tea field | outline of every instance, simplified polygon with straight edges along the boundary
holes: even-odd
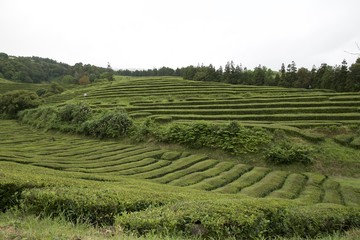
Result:
[[[306,172],[299,174],[262,167],[255,167],[233,161],[221,161],[212,159],[205,155],[193,154],[189,152],[179,152],[160,149],[160,148],[122,144],[115,141],[105,141],[59,134],[51,134],[30,130],[28,126],[20,126],[16,122],[3,120],[0,128],[1,136],[0,161],[52,169],[58,171],[60,175],[65,172],[70,175],[79,176],[83,179],[90,179],[102,181],[117,181],[117,177],[125,177],[148,180],[157,183],[219,193],[236,194],[240,199],[242,195],[263,198],[284,198],[306,203],[332,203],[351,206],[356,206],[360,204],[360,197],[356,189],[344,187],[330,177],[319,174]]]
[[[159,128],[172,125],[201,123],[223,125],[232,122],[253,129],[266,129],[266,134],[271,135],[269,146],[281,140],[299,143],[313,148],[311,157],[315,159],[312,165],[279,166],[274,164],[266,164],[258,158],[268,145],[259,146],[259,152],[233,155],[215,153],[212,148],[196,149],[177,144],[169,145],[148,138],[139,142],[125,137],[100,139],[73,132],[71,127],[64,128],[67,133],[35,123],[26,124],[15,120],[0,119],[0,207],[2,212],[11,212],[15,208],[23,214],[54,218],[59,217],[74,223],[87,223],[100,228],[110,228],[113,235],[160,238],[253,239],[268,239],[276,237],[304,237],[313,238],[360,227],[360,154],[359,149],[360,93],[338,93],[324,90],[290,89],[275,87],[232,85],[222,83],[189,81],[172,77],[133,78],[117,77],[115,81],[74,88],[69,87],[62,93],[43,98],[43,104],[40,108],[51,107],[55,112],[68,104],[79,102],[88,104],[95,113],[122,108],[127,112],[137,126],[149,120],[154,121]],[[0,81],[1,93],[21,88],[21,84]],[[35,89],[42,86],[25,84],[24,89]],[[45,112],[38,112],[36,117],[40,119]]]
[[[103,84],[86,90],[87,96],[83,98],[83,94],[67,95],[73,99],[89,102],[94,108],[109,108],[124,107],[133,118],[142,118],[150,116],[159,121],[191,121],[195,120],[218,121],[239,121],[246,124],[269,124],[278,123],[290,126],[304,126],[349,123],[358,123],[360,119],[360,93],[337,93],[326,90],[293,89],[274,87],[233,85],[221,83],[190,81],[177,78],[162,78],[125,79],[116,81],[110,84]],[[55,97],[54,102],[67,99],[65,93],[63,99]]]

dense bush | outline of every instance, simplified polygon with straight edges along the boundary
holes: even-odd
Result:
[[[133,122],[125,111],[121,109],[117,109],[105,112],[101,112],[96,115],[93,112],[90,106],[84,103],[77,103],[73,104],[68,104],[58,110],[53,107],[46,107],[33,110],[27,110],[20,113],[19,117],[22,122],[38,127],[43,127],[49,129],[59,130],[65,132],[75,132],[88,135],[91,135],[102,138],[106,137],[113,138],[121,137],[128,134],[133,124]]]
[[[22,122],[38,128],[43,127],[41,128],[52,129],[56,129],[57,124],[58,120],[58,113],[56,109],[52,107],[38,107],[40,108],[33,109],[29,109],[19,112],[18,116],[20,121]]]
[[[276,164],[286,164],[299,163],[308,164],[312,162],[311,158],[307,155],[309,154],[309,149],[308,149],[304,146],[291,145],[291,144],[286,142],[282,142],[278,145],[276,145],[269,149],[266,155],[266,159],[270,162]]]
[[[113,138],[120,137],[127,135],[133,123],[129,116],[124,110],[120,109],[114,109],[116,110],[106,112],[97,118],[85,122],[82,127],[81,132],[82,132],[88,135],[93,135],[101,138],[105,137],[109,137]]]
[[[29,186],[11,183],[3,183],[1,184],[0,185],[0,212],[4,212],[14,206],[17,206],[19,203],[21,198],[21,194],[24,189],[31,186]]]
[[[41,102],[37,94],[33,92],[25,90],[14,90],[16,91],[11,91],[4,94],[0,96],[0,113],[3,113],[13,117],[16,116],[17,113],[22,110],[31,108],[35,108],[39,106]]]
[[[142,235],[151,232],[159,234],[181,234],[187,236],[198,236],[209,239],[224,239],[230,237],[237,239],[266,239],[277,236],[284,236],[315,237],[321,234],[344,230],[359,226],[360,222],[360,211],[355,208],[349,208],[338,205],[321,204],[310,206],[303,206],[295,205],[285,201],[239,200],[241,201],[225,200],[216,200],[212,201],[197,201],[181,202],[147,210],[123,215],[117,218],[116,224],[128,230]]]
[[[64,107],[60,109],[59,113],[59,117],[61,121],[72,123],[81,123],[86,121],[91,114],[92,110],[91,108],[88,104],[81,102],[80,103],[70,104],[65,105]]]
[[[259,128],[247,128],[239,125],[235,122],[231,122],[230,124],[224,126],[208,124],[209,123],[179,124],[170,124],[168,127],[157,132],[157,137],[159,141],[173,143],[178,143],[197,148],[204,147],[218,148],[234,154],[238,154],[248,152],[254,152],[258,151],[260,146],[269,143],[271,139],[270,135],[266,130]]]
[[[129,191],[125,192],[116,192],[106,189],[67,187],[53,187],[55,188],[31,189],[26,190],[22,193],[21,208],[26,212],[44,216],[57,216],[62,215],[68,220],[74,222],[86,222],[97,225],[110,225],[114,223],[116,215],[126,212],[139,211],[143,210],[150,206],[156,206],[162,204],[163,199],[151,197],[145,193],[137,194]]]

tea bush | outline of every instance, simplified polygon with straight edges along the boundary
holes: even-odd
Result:
[[[360,226],[360,212],[358,208],[349,208],[338,205],[323,204],[304,206],[295,205],[287,201],[259,200],[253,200],[245,199],[237,201],[231,200],[214,200],[212,201],[196,201],[180,202],[155,208],[150,208],[144,211],[125,214],[116,218],[116,224],[129,231],[142,235],[151,232],[158,234],[177,234],[181,233],[184,236],[194,236],[209,239],[224,239],[228,238],[241,239],[266,239],[278,236],[293,237],[291,236],[306,237],[315,237],[322,234],[345,230]]]

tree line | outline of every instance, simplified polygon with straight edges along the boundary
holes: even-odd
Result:
[[[130,76],[178,76],[190,80],[223,82],[233,84],[242,84],[264,86],[274,86],[304,88],[314,88],[329,89],[337,91],[360,91],[360,57],[349,68],[345,60],[339,65],[333,66],[323,63],[318,69],[314,66],[310,70],[304,67],[298,68],[294,61],[287,65],[282,64],[279,70],[275,71],[269,68],[260,65],[252,69],[248,69],[240,64],[236,64],[232,61],[226,63],[224,67],[217,68],[212,65],[205,66],[203,65],[182,67],[174,69],[167,67],[156,68],[143,70],[123,70],[113,71],[110,65],[106,68],[99,67],[89,64],[77,63],[73,66],[46,58],[34,57],[19,57],[9,56],[5,53],[0,53],[0,78],[21,82],[36,83],[56,81],[67,83],[87,84],[98,81],[105,80],[113,80],[113,75]]]
[[[100,79],[104,79],[113,80],[113,72],[110,66],[107,68],[98,67],[90,64],[77,63],[73,66],[47,58],[34,57],[20,57],[10,56],[5,53],[0,53],[0,78],[3,78],[19,82],[32,83],[39,83],[57,81],[65,83],[80,84],[87,84]]]
[[[233,61],[227,62],[225,67],[216,68],[212,65],[207,66],[201,65],[195,66],[191,65],[186,67],[174,69],[163,67],[158,69],[138,70],[133,71],[127,70],[119,70],[115,74],[127,76],[179,76],[189,80],[223,82],[233,84],[242,84],[262,86],[275,86],[301,88],[314,88],[329,89],[337,91],[360,91],[360,58],[355,62],[349,68],[345,60],[339,65],[333,66],[323,63],[318,69],[314,66],[310,70],[304,67],[298,68],[293,60],[289,65],[282,64],[280,70],[276,71],[260,65],[252,70],[240,65],[235,65]]]

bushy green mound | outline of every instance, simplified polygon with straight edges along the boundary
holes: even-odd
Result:
[[[319,204],[311,206],[302,206],[294,205],[288,202],[280,201],[272,201],[250,200],[246,199],[237,201],[233,200],[192,201],[170,204],[162,207],[152,208],[139,212],[130,213],[120,216],[116,220],[116,224],[121,226],[130,231],[134,231],[141,235],[151,232],[158,234],[176,234],[181,233],[185,236],[195,236],[213,239],[224,239],[230,237],[237,239],[247,239],[270,238],[276,236],[284,236],[289,237],[293,236],[310,237],[315,237],[321,234],[344,230],[360,226],[360,214],[359,209],[351,208],[347,208],[336,205]]]
[[[16,114],[20,111],[25,109],[34,108],[40,105],[41,102],[38,96],[33,92],[25,90],[14,90],[16,91],[11,91],[6,93],[2,95],[0,95],[0,113],[6,114],[12,117],[16,116]]]
[[[102,179],[85,180],[86,174],[75,173],[66,173],[58,174],[58,171],[30,166],[1,162],[2,173],[0,177],[1,200],[6,198],[5,192],[10,183],[18,196],[16,205],[24,212],[43,216],[62,216],[73,222],[86,222],[98,225],[115,225],[122,229],[142,235],[148,233],[165,234],[221,239],[228,237],[234,237],[240,239],[281,236],[314,236],[335,231],[341,231],[360,226],[360,209],[355,207],[348,207],[332,204],[303,205],[293,201],[285,200],[246,198],[233,195],[227,195],[204,192],[158,184],[121,177]]]

